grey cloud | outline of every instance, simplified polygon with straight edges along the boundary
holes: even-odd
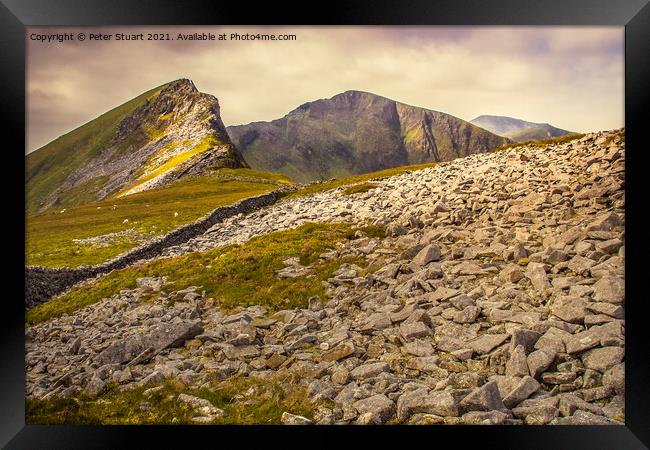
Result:
[[[623,126],[623,28],[599,27],[327,27],[144,27],[94,28],[93,32],[190,32],[291,33],[299,36],[296,42],[192,42],[188,41],[118,42],[70,42],[62,44],[41,44],[28,40],[27,90],[28,104],[28,149],[33,150],[115,106],[153,87],[181,77],[192,78],[199,89],[219,97],[224,122],[229,125],[278,118],[304,102],[327,97],[348,89],[365,90],[419,106],[446,112],[468,120],[480,114],[505,114],[529,120],[549,122],[561,127],[578,131],[617,128]],[[82,28],[49,28],[30,28],[28,32],[80,32]]]

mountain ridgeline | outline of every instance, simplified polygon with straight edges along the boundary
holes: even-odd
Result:
[[[180,79],[151,90],[113,109],[26,156],[27,210],[31,213],[54,207],[63,207],[93,202],[112,196],[118,197],[161,186],[183,177],[201,174],[211,169],[248,167],[230,140],[220,116],[220,107],[216,97],[199,92],[189,79]]]
[[[536,123],[505,116],[482,115],[469,122],[493,133],[510,139],[516,142],[522,142],[534,140],[539,140],[576,134],[576,133],[558,128],[546,123]]]
[[[27,212],[31,214],[54,208],[65,208],[124,196],[166,186],[179,179],[212,174],[215,170],[248,168],[279,173],[300,182],[339,178],[407,165],[445,161],[475,153],[484,153],[512,141],[504,137],[445,113],[412,106],[366,92],[348,91],[330,98],[305,103],[278,120],[225,127],[220,116],[220,104],[215,96],[198,91],[191,80],[179,79],[148,91],[49,143],[26,156]]]
[[[510,141],[448,114],[412,106],[366,92],[347,91],[333,97],[303,104],[282,118],[268,122],[259,122],[227,127],[228,134],[252,169],[279,172],[301,182],[337,178],[411,164],[445,161],[470,154],[487,152]]]

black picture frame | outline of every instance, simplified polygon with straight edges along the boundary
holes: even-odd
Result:
[[[515,449],[640,449],[650,447],[650,396],[647,390],[649,349],[645,342],[645,321],[648,301],[644,294],[644,245],[647,241],[643,224],[644,171],[648,151],[644,114],[650,99],[650,7],[647,0],[553,0],[524,2],[520,0],[366,1],[303,3],[261,2],[255,5],[245,2],[150,0],[111,1],[85,0],[2,0],[0,7],[0,55],[4,79],[0,86],[1,112],[5,138],[3,179],[7,180],[4,198],[6,235],[4,279],[11,288],[4,291],[0,391],[0,445],[10,448],[123,448],[143,439],[147,447],[185,445],[197,438],[207,438],[212,447],[226,444],[226,437],[244,446],[253,437],[275,433],[270,443],[306,446],[343,444],[341,433],[365,439],[373,437],[403,445],[416,445],[416,438],[426,445],[442,445],[445,439],[457,446],[471,442],[484,448]],[[24,291],[24,216],[17,213],[24,206],[24,184],[25,74],[25,27],[55,25],[184,25],[225,24],[396,25],[625,25],[625,95],[626,157],[626,235],[632,244],[626,250],[627,331],[626,342],[626,426],[488,427],[302,427],[188,427],[184,426],[124,427],[39,426],[25,425],[24,306],[20,299]]]

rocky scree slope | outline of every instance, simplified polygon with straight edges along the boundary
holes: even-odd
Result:
[[[279,172],[301,182],[337,178],[411,164],[444,161],[474,153],[484,153],[509,141],[451,115],[408,105],[370,93],[357,91],[347,91],[331,98],[305,103],[282,118],[269,122],[255,122],[250,124],[227,127],[227,131],[247,162],[255,169]]]
[[[482,115],[469,122],[498,135],[508,138],[516,142],[522,142],[532,140],[539,140],[575,134],[575,133],[555,127],[547,123],[535,123],[505,116]]]
[[[219,104],[216,97],[199,92],[189,79],[180,79],[157,88],[107,113],[28,155],[26,180],[29,212],[41,211],[53,206],[69,206],[101,200],[111,195],[125,195],[161,186],[185,176],[198,175],[211,168],[231,168],[248,167],[230,140],[220,116]]]
[[[239,376],[268,378],[282,376],[290,383],[306,385],[310,400],[321,404],[313,417],[299,418],[286,411],[285,423],[544,424],[622,424],[624,419],[625,325],[624,139],[621,132],[606,132],[543,148],[522,146],[484,155],[474,155],[430,168],[376,181],[378,188],[348,197],[339,189],[310,197],[287,200],[262,211],[237,218],[221,230],[211,230],[188,246],[176,247],[176,254],[233,243],[240,238],[319,219],[386,225],[386,238],[370,238],[363,233],[321,255],[322,260],[358,256],[370,263],[366,274],[355,265],[344,265],[326,282],[327,298],[308,298],[308,307],[271,313],[258,305],[232,313],[221,312],[197,287],[176,291],[161,278],[140,278],[136,289],[126,290],[74,313],[26,329],[27,396],[45,398],[100,394],[108,382],[125,389],[158,383],[169,376],[193,386],[210,386],[211,380]],[[289,259],[278,277],[308,276],[309,268]],[[213,420],[197,412],[196,422],[207,423]]]

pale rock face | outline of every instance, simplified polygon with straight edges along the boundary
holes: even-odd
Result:
[[[286,410],[281,423],[428,423],[505,424],[618,423],[623,408],[625,353],[625,273],[618,241],[624,245],[624,142],[612,131],[546,147],[525,147],[462,158],[426,169],[375,180],[379,186],[365,193],[348,196],[337,189],[283,201],[250,214],[229,218],[188,242],[165,250],[164,258],[246,242],[250,238],[316,221],[383,225],[400,232],[381,237],[356,236],[322,255],[324,261],[353,257],[364,259],[368,265],[341,265],[324,284],[326,294],[317,299],[305,298],[303,307],[272,312],[256,304],[237,311],[220,311],[198,288],[180,291],[157,276],[137,280],[136,285],[70,314],[29,327],[26,331],[26,396],[35,398],[74,397],[82,390],[101,398],[105,383],[118,383],[121,390],[161,383],[167,378],[182,380],[195,389],[232,377],[292,379],[319,411],[314,417],[300,417]],[[196,423],[209,423],[210,409],[196,412]],[[311,265],[291,279],[311,276]],[[612,157],[593,158],[596,151]],[[295,261],[286,260],[286,266],[296,268]],[[596,189],[596,198],[583,192]],[[334,406],[319,403],[330,399]]]

